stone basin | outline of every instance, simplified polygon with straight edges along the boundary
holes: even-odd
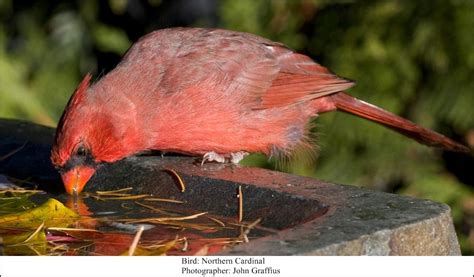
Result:
[[[86,187],[86,191],[110,190],[133,186],[135,193],[145,193],[184,201],[195,210],[226,217],[236,216],[238,207],[236,195],[239,185],[243,192],[244,220],[251,222],[261,217],[261,226],[275,231],[271,234],[220,252],[223,255],[460,255],[460,250],[448,205],[430,201],[369,190],[351,186],[328,183],[314,179],[262,169],[210,163],[201,166],[198,158],[177,156],[135,156],[112,164],[101,166]],[[42,189],[52,193],[63,193],[61,180],[48,159],[55,129],[26,122],[2,119],[0,123],[0,173],[12,177],[38,183]],[[173,169],[185,182],[186,192],[181,192],[174,175],[162,169]],[[15,154],[4,157],[16,149],[20,149]]]

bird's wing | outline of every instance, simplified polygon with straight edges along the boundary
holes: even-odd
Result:
[[[339,77],[331,72],[326,68],[320,65],[307,56],[296,53],[284,47],[275,45],[268,47],[277,58],[281,69],[279,73],[272,83],[272,86],[260,96],[260,100],[254,108],[258,109],[262,109],[285,106],[308,101],[344,90],[355,85],[352,81]]]
[[[262,44],[252,41],[244,34],[220,30],[213,30],[199,34],[196,38],[181,45],[171,62],[167,66],[160,84],[160,88],[167,88],[164,94],[195,93],[203,93],[211,101],[213,96],[218,98],[225,97],[228,101],[245,102],[255,101],[255,96],[260,96],[271,87],[273,81],[277,76],[280,70],[278,60]]]
[[[244,108],[257,109],[265,109],[285,106],[307,101],[347,89],[353,85],[351,81],[338,77],[308,57],[294,52],[282,44],[249,34],[219,30],[206,30],[198,34],[190,41],[181,45],[172,61],[168,65],[159,87],[168,89],[164,93],[174,94],[182,92],[189,94],[206,92],[205,96],[210,100],[223,97],[229,101],[234,101]]]

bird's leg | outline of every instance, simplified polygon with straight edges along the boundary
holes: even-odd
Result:
[[[225,158],[224,156],[213,151],[212,151],[204,154],[201,164],[201,166],[207,161],[215,161],[219,163],[225,163]]]
[[[250,153],[242,151],[241,151],[238,152],[229,154],[231,155],[231,159],[230,160],[232,164],[237,164]]]

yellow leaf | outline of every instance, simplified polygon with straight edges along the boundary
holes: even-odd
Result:
[[[47,252],[47,242],[45,233],[41,224],[36,230],[32,231],[31,230],[25,231],[18,231],[9,233],[5,233],[1,235],[2,243],[5,255],[45,255]]]
[[[73,211],[64,206],[62,203],[54,199],[50,199],[40,206],[23,212],[16,213],[0,216],[0,227],[27,228],[35,228],[44,222],[44,227],[65,227],[71,225],[79,216]]]
[[[29,239],[28,242],[33,244],[36,243],[46,242],[46,236],[44,232],[45,231],[36,232],[38,233],[34,234],[34,231],[27,231],[17,234],[12,234],[2,235],[3,244],[6,245],[16,244],[20,244],[22,243],[27,244],[26,240]]]

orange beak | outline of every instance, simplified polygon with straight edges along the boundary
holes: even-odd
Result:
[[[95,172],[95,169],[89,166],[79,166],[61,174],[62,180],[65,187],[66,192],[71,195],[75,195],[80,193],[83,189],[86,184]]]

